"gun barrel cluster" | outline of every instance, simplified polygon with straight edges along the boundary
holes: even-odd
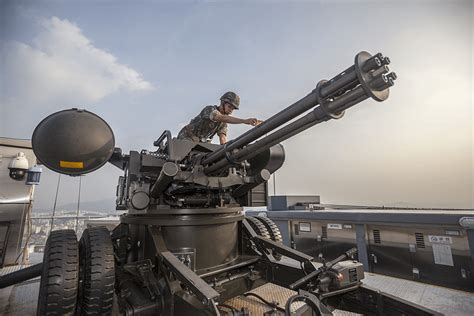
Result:
[[[273,146],[315,125],[331,119],[338,119],[342,117],[345,110],[357,104],[370,97],[377,101],[383,101],[388,98],[390,88],[396,79],[396,74],[390,71],[387,65],[390,63],[390,59],[379,53],[373,56],[366,52],[361,52],[356,55],[354,64],[330,80],[321,80],[311,93],[268,119],[261,124],[253,128],[227,144],[220,149],[207,155],[202,161],[205,174],[218,174],[238,162],[242,162],[255,156]],[[311,109],[313,110],[295,121],[288,123],[293,119]]]

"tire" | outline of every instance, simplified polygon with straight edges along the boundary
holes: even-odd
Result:
[[[270,219],[267,217],[259,216],[255,216],[267,229],[269,233],[272,240],[276,242],[282,243],[282,236],[280,231],[276,224]]]
[[[247,219],[250,225],[255,231],[259,236],[271,239],[271,236],[268,230],[257,218],[250,216],[246,216],[245,218]]]
[[[255,218],[259,220],[266,228],[269,233],[272,240],[279,243],[282,243],[282,236],[280,231],[276,224],[270,219],[268,217],[260,216],[255,216]],[[272,254],[276,260],[281,260],[282,256],[282,255],[275,252],[272,252]]]
[[[79,260],[79,249],[76,235],[73,230],[57,230],[50,233],[46,243],[43,261],[43,270],[41,275],[40,288],[38,302],[37,315],[74,315],[76,308],[78,290]]]
[[[80,277],[78,307],[78,315],[111,315],[113,305],[114,287],[115,279],[114,256],[113,247],[109,231],[104,227],[93,227],[85,230],[80,240],[79,247],[81,263],[80,266]]]

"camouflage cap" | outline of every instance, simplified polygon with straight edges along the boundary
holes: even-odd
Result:
[[[230,92],[226,92],[220,99],[221,101],[226,102],[234,106],[235,109],[239,109],[240,102],[240,98],[236,93],[229,91]]]

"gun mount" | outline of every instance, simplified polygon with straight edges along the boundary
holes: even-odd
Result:
[[[54,231],[48,240],[43,265],[41,286],[47,293],[40,293],[38,309],[40,314],[49,312],[110,313],[114,289],[121,312],[126,315],[162,314],[167,315],[256,315],[250,306],[241,306],[233,299],[251,295],[259,297],[256,291],[265,283],[286,288],[293,297],[288,299],[286,309],[263,300],[274,314],[291,313],[291,301],[303,301],[318,313],[330,313],[326,305],[373,313],[380,307],[380,292],[358,291],[363,274],[362,264],[347,260],[355,254],[354,249],[324,265],[316,263],[312,257],[283,245],[280,230],[270,219],[263,217],[244,217],[241,207],[256,205],[249,196],[256,187],[265,185],[270,176],[284,164],[285,153],[281,142],[319,123],[341,118],[346,110],[368,98],[384,101],[397,76],[388,70],[389,59],[380,53],[373,56],[364,51],[356,56],[354,64],[330,80],[321,80],[311,93],[234,140],[222,146],[209,143],[199,143],[173,138],[167,130],[154,143],[156,150],[131,151],[128,155],[116,148],[112,129],[100,117],[88,111],[75,109],[61,111],[47,117],[35,129],[32,140],[34,151],[39,160],[50,169],[67,175],[79,175],[94,171],[109,162],[124,171],[117,184],[117,210],[128,210],[110,236],[104,228],[88,228],[77,246],[74,231]],[[69,259],[61,264],[68,271],[79,271],[78,279],[64,277],[62,282],[51,282],[49,272],[58,268],[58,253]],[[383,305],[395,311],[425,314],[413,307],[385,300]],[[46,295],[55,289],[59,292],[69,284],[69,294],[60,299]],[[294,266],[280,262],[284,255],[298,263]],[[343,295],[350,295],[350,299],[342,300]]]
[[[143,150],[124,155],[119,148],[114,148],[114,139],[112,131],[105,121],[88,111],[75,109],[62,111],[51,115],[40,123],[33,134],[33,145],[36,154],[45,165],[55,171],[71,175],[78,175],[93,171],[108,161],[125,171],[125,175],[119,182],[118,208],[134,211],[149,211],[168,206],[172,208],[221,207],[225,205],[235,205],[246,206],[245,197],[251,189],[268,180],[271,174],[282,166],[285,156],[283,148],[279,143],[319,123],[342,117],[347,109],[370,97],[378,101],[386,100],[396,77],[395,73],[388,73],[389,59],[379,54],[372,56],[366,52],[361,52],[356,56],[354,65],[345,70],[330,80],[322,80],[311,93],[234,140],[222,146],[206,143],[197,143],[172,138],[170,131],[165,131],[154,143],[156,151]],[[291,120],[312,108],[310,113],[288,124]]]

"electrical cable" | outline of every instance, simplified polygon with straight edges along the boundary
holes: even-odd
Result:
[[[263,302],[267,305],[271,307],[284,312],[285,310],[284,308],[280,307],[276,304],[275,303],[271,303],[266,300],[260,296],[254,293],[246,293],[242,294],[246,297],[249,296],[253,296],[257,298]]]
[[[301,301],[302,301],[312,308],[313,311],[316,316],[321,316],[321,312],[317,306],[314,302],[303,295],[297,294],[288,299],[287,303],[286,301],[284,312],[285,312],[285,316],[291,316],[291,306],[294,302]]]

